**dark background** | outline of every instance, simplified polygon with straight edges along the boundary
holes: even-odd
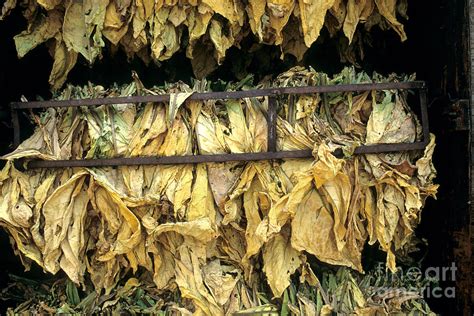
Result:
[[[422,215],[423,219],[417,233],[421,237],[426,238],[429,243],[424,263],[425,267],[450,266],[453,261],[457,267],[456,282],[442,282],[441,286],[456,286],[456,299],[427,299],[435,312],[450,315],[459,314],[470,315],[471,293],[471,255],[469,199],[469,131],[456,129],[450,111],[452,103],[457,99],[470,99],[469,86],[468,17],[466,0],[420,0],[409,2],[409,20],[405,22],[408,40],[402,44],[394,31],[383,32],[373,28],[372,47],[366,49],[365,59],[360,64],[365,71],[408,73],[416,72],[418,79],[427,81],[429,89],[429,111],[431,130],[437,137],[437,147],[435,151],[434,162],[438,172],[437,182],[441,185],[437,200],[429,199]],[[48,82],[52,61],[45,46],[38,47],[18,61],[12,37],[25,29],[26,25],[20,11],[16,9],[0,26],[0,154],[12,151],[12,134],[8,106],[9,101],[18,101],[22,95],[33,101],[38,96],[46,99],[51,97]],[[88,81],[106,86],[114,82],[123,83],[131,81],[131,71],[136,70],[146,86],[179,80],[189,81],[192,74],[190,63],[181,52],[159,67],[153,64],[148,65],[137,59],[128,62],[125,55],[119,52],[110,58],[106,51],[104,58],[91,67],[81,58],[70,74],[68,81],[74,84],[84,84]],[[245,55],[235,47],[230,50],[225,63],[211,75],[210,79],[236,80],[235,68],[243,63],[259,79],[266,75],[280,73],[297,63],[290,56],[283,61],[279,60],[279,51],[276,47],[264,46],[253,55]],[[338,71],[345,65],[340,62],[335,40],[324,34],[307,53],[301,65],[311,65],[317,70],[333,73]],[[2,230],[0,234],[0,288],[4,287],[8,279],[8,273],[23,275],[23,268],[19,260],[13,253],[6,233]],[[27,137],[31,131],[26,118],[21,116],[23,138]],[[25,275],[37,278],[42,276],[40,269],[35,267]],[[252,37],[243,42],[243,51],[252,43]]]

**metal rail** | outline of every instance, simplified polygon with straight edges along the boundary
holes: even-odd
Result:
[[[352,92],[390,90],[418,90],[420,102],[423,140],[419,142],[409,143],[379,144],[359,146],[355,150],[354,154],[366,154],[420,150],[424,149],[429,141],[429,130],[425,83],[421,81],[407,82],[358,84],[293,87],[248,90],[242,91],[193,93],[187,100],[192,100],[239,99],[253,97],[269,97],[269,103],[267,116],[268,124],[268,152],[245,153],[156,157],[141,157],[71,160],[35,160],[27,162],[29,168],[89,167],[132,165],[185,164],[214,162],[266,160],[290,158],[308,158],[313,156],[311,150],[285,151],[276,151],[277,138],[276,131],[277,109],[277,96],[284,95],[303,95],[319,93],[344,92]],[[20,129],[17,110],[25,109],[59,107],[97,106],[101,105],[154,102],[169,102],[170,94],[162,95],[119,97],[72,100],[57,100],[26,102],[14,102],[10,104],[12,112],[12,122],[14,129],[14,145],[18,147],[20,140]]]
[[[330,85],[295,87],[287,87],[238,91],[214,92],[195,93],[188,98],[188,100],[206,100],[229,99],[238,99],[254,97],[272,96],[276,96],[288,94],[308,94],[338,92],[356,92],[378,90],[424,89],[426,83],[422,81],[413,81],[411,82],[404,82],[382,83]],[[112,104],[142,103],[151,102],[169,102],[170,98],[168,93],[163,95],[132,96],[84,99],[62,100],[35,101],[29,102],[14,102],[10,103],[11,109],[26,109],[56,107],[67,107],[94,106]]]

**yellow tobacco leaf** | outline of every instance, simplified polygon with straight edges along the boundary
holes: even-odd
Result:
[[[168,21],[170,21],[174,27],[177,27],[183,23],[186,19],[187,14],[186,9],[178,5],[174,5],[171,9],[168,19]]]
[[[224,306],[229,300],[230,296],[239,280],[239,275],[235,276],[231,274],[239,271],[231,266],[221,265],[220,261],[217,259],[206,264],[202,269],[203,276],[203,280],[208,289],[215,300],[219,305]]]
[[[83,4],[84,15],[85,25],[85,33],[84,35],[87,41],[86,46],[88,54],[86,57],[90,63],[93,63],[97,57],[101,55],[102,48],[105,46],[105,42],[103,41],[102,34],[105,18],[106,9],[109,3],[109,0],[86,0]],[[64,33],[64,25],[63,27],[63,35]]]
[[[169,232],[174,232],[184,236],[192,237],[197,240],[201,242],[208,242],[216,237],[216,233],[214,229],[211,225],[211,221],[207,218],[202,218],[192,221],[188,222],[168,223],[160,225],[153,231],[154,236],[158,236],[161,234]]]
[[[87,210],[86,208],[89,201],[87,190],[84,186],[86,172],[80,172],[75,174],[66,182],[57,188],[53,192],[44,203],[42,212],[44,217],[44,237],[46,242],[43,255],[44,257],[44,266],[46,270],[52,273],[58,272],[61,267],[74,282],[78,283],[82,277],[83,272],[81,262],[82,251],[85,247],[84,224],[84,220]],[[58,213],[58,209],[63,210]]]
[[[350,181],[348,177],[345,173],[339,173],[336,177],[324,184],[321,190],[327,202],[331,207],[334,218],[334,225],[333,227],[335,235],[335,239],[338,249],[342,249],[345,244],[344,238],[346,234],[347,226],[346,220],[348,215],[349,203],[351,199],[351,195],[352,189]]]
[[[134,134],[129,144],[129,151],[131,156],[143,156],[145,147],[151,148],[147,152],[149,155],[154,153],[157,154],[159,147],[163,141],[164,137],[159,137],[167,130],[165,106],[148,103],[144,108],[143,112],[140,115],[133,127]],[[146,145],[150,144],[150,146]]]
[[[245,211],[245,216],[247,223],[245,235],[246,243],[246,252],[244,258],[242,259],[242,263],[245,269],[245,273],[247,274],[251,271],[250,262],[250,258],[259,252],[264,242],[263,238],[257,234],[256,235],[257,230],[262,223],[262,219],[260,215],[259,209],[258,198],[259,191],[262,190],[261,186],[256,179],[251,180],[251,184],[252,183],[248,190],[243,194],[243,207]]]
[[[344,21],[343,29],[344,33],[349,40],[349,44],[351,43],[358,24],[361,18],[362,13],[366,6],[366,2],[372,0],[363,0],[359,1],[353,0],[348,0],[347,5],[347,12],[346,17]]]
[[[175,52],[179,50],[180,46],[181,28],[176,28],[172,23],[168,21],[170,10],[169,8],[162,8],[159,10],[155,10],[155,15],[153,21],[154,26],[152,31],[153,39],[151,45],[152,57],[156,60],[162,61],[170,58]]]
[[[268,135],[267,121],[265,117],[262,112],[258,108],[257,102],[260,102],[255,99],[245,99],[246,104],[247,120],[248,130],[252,141],[251,150],[250,148],[247,150],[254,152],[259,152],[267,150],[267,133]]]
[[[104,21],[104,27],[102,33],[109,41],[115,45],[117,45],[128,30],[128,23],[127,18],[122,17],[122,16],[118,10],[116,1],[110,1],[106,9]]]
[[[398,95],[394,97],[392,93],[386,92],[385,97],[381,103],[374,102],[373,106],[373,110],[369,118],[367,125],[367,132],[366,141],[368,144],[375,143],[387,143],[412,142],[415,140],[416,134],[415,123],[411,114],[406,112],[401,100]]]
[[[196,166],[196,173],[190,201],[189,204],[186,216],[188,221],[196,220],[202,218],[208,218],[211,222],[213,226],[215,223],[216,212],[214,204],[214,200],[212,194],[209,184],[208,175],[205,164],[200,164]]]
[[[210,187],[213,194],[216,205],[222,210],[224,208],[231,190],[238,182],[241,175],[243,171],[243,165],[238,162],[226,162],[224,163],[211,163],[207,164],[207,167]]]
[[[184,155],[192,153],[191,148],[191,140],[189,136],[190,134],[189,128],[186,125],[183,118],[179,115],[173,122],[171,127],[166,135],[162,145],[159,149],[158,154],[165,156]]]
[[[230,226],[220,226],[220,236],[217,241],[218,241],[217,246],[223,254],[227,255],[230,263],[233,263],[234,266],[240,266],[245,252],[245,241],[244,234],[233,227],[229,225]]]
[[[316,41],[320,34],[320,31],[323,26],[326,14],[326,13],[334,4],[335,0],[317,0],[313,1],[307,0],[298,0],[299,7],[301,18],[301,23],[303,31],[304,37],[304,41],[307,47],[310,47],[312,43]]]
[[[179,109],[194,92],[190,91],[192,92],[178,93],[171,93],[170,96],[170,100],[169,105],[167,111],[167,120],[168,126],[171,126],[176,117],[177,114]]]
[[[297,297],[298,299],[302,304],[302,306],[300,305],[301,306],[303,311],[303,315],[311,316],[315,316],[317,315],[316,310],[316,305],[313,301],[306,297],[302,294],[298,293]]]
[[[174,185],[172,190],[167,189],[167,196],[174,206],[174,213],[177,218],[185,218],[186,214],[186,208],[191,198],[191,192],[193,180],[194,166],[190,165],[186,165],[181,168],[175,177],[176,185],[175,187]]]
[[[248,152],[252,146],[252,140],[251,135],[246,122],[245,115],[243,111],[241,101],[226,101],[226,107],[230,123],[228,132],[229,132],[228,136],[224,135],[225,140],[227,145],[233,153],[239,153]]]
[[[237,23],[242,25],[243,21],[243,13],[238,11],[237,5],[235,0],[203,0],[202,2],[211,8],[215,12],[221,15],[228,20],[231,24]]]
[[[37,0],[37,3],[43,7],[47,10],[51,10],[55,8],[57,6],[63,2],[63,0]]]
[[[197,135],[197,141],[199,148],[200,154],[211,154],[226,153],[226,145],[223,132],[220,125],[213,121],[210,115],[204,111],[201,111],[201,115],[199,115],[197,123],[195,127]]]
[[[311,286],[315,287],[319,284],[320,286],[320,282],[319,280],[312,269],[309,263],[304,261],[301,267],[300,283],[305,283],[305,282]]]
[[[92,197],[91,201],[97,213],[102,219],[104,230],[107,230],[107,235],[115,236],[112,242],[102,240],[107,246],[104,251],[100,251],[97,260],[102,261],[108,261],[119,255],[128,253],[138,245],[141,237],[141,227],[137,218],[123,202],[118,194],[94,183],[90,188]]]
[[[0,187],[2,194],[0,198],[0,218],[3,223],[14,226],[24,226],[28,227],[30,225],[25,225],[29,221],[31,210],[28,212],[24,205],[22,205],[23,213],[16,215],[16,207],[20,208],[19,204],[21,200],[21,195],[20,197],[21,190],[18,176],[22,176],[22,174],[17,172],[16,177],[12,177],[16,172],[12,163],[8,162],[2,170],[0,174]],[[20,223],[17,223],[16,220],[20,220]],[[20,225],[22,221],[23,225]]]
[[[187,20],[184,22],[188,25],[189,39],[189,44],[186,50],[186,56],[191,59],[193,56],[193,50],[198,41],[206,32],[210,21],[212,17],[212,13],[210,12],[201,13],[196,9],[192,8],[187,16]]]
[[[336,0],[333,5],[329,10],[332,16],[336,19],[337,23],[336,29],[339,30],[343,25],[345,18],[346,20],[347,6],[346,1],[342,0]]]
[[[260,0],[249,0],[249,5],[246,7],[249,18],[250,27],[251,27],[253,33],[255,34],[262,40],[263,38],[261,22],[262,17],[265,13],[266,3],[266,1]]]
[[[301,262],[298,251],[293,248],[289,240],[289,232],[283,230],[282,233],[277,235],[266,243],[263,252],[263,260],[264,264],[263,268],[269,284],[275,297],[281,297],[284,291],[290,284],[290,277],[296,270],[300,266]]]
[[[54,109],[48,109],[48,113],[45,117],[45,121],[43,125],[38,126],[32,136],[21,143],[12,153],[2,156],[2,159],[11,160],[23,157],[39,158],[47,160],[61,159],[57,131],[57,118]]]
[[[293,150],[312,149],[314,145],[314,141],[300,125],[297,122],[294,127],[287,121],[279,119],[277,122],[277,134],[281,136],[277,139],[278,148],[281,150]]]
[[[407,14],[408,6],[408,0],[399,0],[397,3],[397,13],[401,15],[404,19],[408,20],[409,18]]]
[[[68,0],[67,2],[63,25],[63,39],[66,46],[68,50],[72,50],[79,53],[85,57],[89,62],[93,62],[92,61],[89,56],[88,48],[89,44],[89,39],[86,33],[85,15],[84,11],[83,2],[78,0]]]
[[[6,229],[8,233],[11,237],[10,241],[14,249],[14,253],[20,256],[20,259],[27,272],[30,268],[31,264],[31,260],[41,266],[43,266],[42,255],[41,251],[32,243],[29,235],[26,230],[20,230],[10,225],[0,224]]]
[[[317,149],[317,156],[319,159],[314,165],[313,170],[312,170],[316,186],[318,189],[322,186],[327,182],[332,180],[339,174],[341,170],[344,165],[344,160],[336,158],[332,153],[330,149],[326,144],[322,143],[318,148],[315,148],[315,152]]]
[[[331,264],[348,266],[361,271],[362,269],[360,261],[361,257],[360,253],[352,253],[344,246],[339,249],[336,240],[338,238],[334,233],[335,220],[330,212],[324,204],[323,200],[323,196],[319,194],[317,190],[311,188],[303,197],[296,210],[294,218],[291,223],[292,230],[291,239],[291,244],[296,250],[305,251],[316,256],[319,260]],[[319,227],[316,232],[313,227]]]
[[[18,56],[20,58],[24,56],[31,50],[41,44],[54,37],[61,31],[62,21],[63,18],[61,12],[57,10],[53,10],[48,12],[46,16],[40,16],[38,21],[36,21],[33,27],[19,34],[14,37],[15,44]]]
[[[285,54],[289,54],[294,55],[298,62],[302,61],[305,53],[308,49],[304,42],[303,34],[300,32],[299,22],[296,18],[292,18],[287,24],[283,31],[283,41],[281,46],[281,50],[282,54],[281,54],[280,58],[283,59]]]
[[[42,215],[42,209],[43,205],[46,200],[50,195],[53,188],[53,182],[57,176],[53,173],[45,176],[41,183],[39,183],[35,190],[34,197],[35,204],[33,208],[33,223],[30,229],[32,236],[33,241],[42,252],[44,252],[45,243],[44,236],[42,230],[43,228],[40,220],[39,220]]]
[[[136,12],[133,18],[132,24],[133,26],[133,38],[138,38],[145,28],[147,22],[152,16],[154,12],[154,0],[136,0]]]
[[[268,0],[267,5],[271,13],[269,17],[269,21],[271,26],[275,31],[275,38],[274,45],[281,45],[284,39],[282,33],[283,29],[287,24],[289,20],[294,8],[296,4],[295,0]]]
[[[195,315],[210,315],[223,316],[224,314],[222,309],[205,286],[201,269],[201,265],[198,257],[190,246],[184,245],[179,248],[179,252],[180,258],[175,260],[176,272],[176,283],[177,283],[183,298],[187,298],[192,300],[196,308]]]
[[[365,6],[361,14],[360,15],[360,22],[361,22],[365,23],[375,10],[375,4],[374,0],[366,0],[365,2]]]
[[[375,3],[379,12],[390,24],[400,37],[401,41],[405,41],[407,38],[406,34],[404,30],[404,26],[397,20],[396,15],[396,9],[397,0],[375,0]]]
[[[230,190],[238,180],[243,168],[238,168],[239,163],[229,162],[225,163],[211,163],[207,164],[207,172],[209,179],[210,188],[213,194],[216,205],[220,208],[223,209]],[[201,154],[215,154],[224,153],[227,151],[227,147],[223,132],[219,123],[211,119],[210,115],[203,111],[201,111],[196,124],[197,143]]]
[[[152,259],[150,255],[146,246],[147,241],[146,238],[141,238],[138,245],[130,252],[126,254],[126,256],[134,273],[136,273],[139,266],[142,267],[151,272],[153,271],[153,264]]]
[[[247,191],[251,185],[253,180],[256,175],[256,170],[252,165],[248,165],[243,171],[240,176],[239,180],[236,184],[235,188],[233,188],[232,193],[228,195],[227,201],[225,202],[224,211],[223,226],[233,222],[239,222],[242,215],[241,200],[239,199],[240,195]]]
[[[311,96],[300,96],[296,102],[296,120],[299,120],[303,118],[308,117],[314,113],[317,108],[319,104],[320,100],[319,96],[315,97]]]
[[[1,9],[0,16],[0,21],[4,19],[7,15],[8,16],[11,11],[15,8],[17,4],[17,0],[6,0],[3,4]]]
[[[98,261],[94,258],[87,258],[86,261],[87,271],[89,272],[91,280],[93,284],[96,289],[105,289],[106,295],[110,294],[111,290],[115,287],[119,280],[120,273],[121,267],[118,260],[111,260],[104,262]]]
[[[427,183],[431,183],[436,176],[436,170],[432,162],[432,156],[434,151],[435,145],[435,136],[432,134],[430,134],[430,139],[429,143],[425,149],[423,157],[417,160],[416,164],[417,170],[417,176],[421,183],[424,187]]]
[[[222,63],[225,57],[227,50],[234,45],[235,38],[234,38],[232,33],[223,31],[221,23],[216,20],[211,20],[209,28],[209,32],[210,38],[215,47],[216,51],[217,59],[217,63],[220,64]],[[227,36],[226,33],[230,33]]]
[[[169,282],[175,275],[175,269],[174,258],[171,252],[167,249],[161,244],[158,245],[153,252],[152,250],[154,260],[153,263],[154,267],[154,271],[153,280],[158,289],[164,289],[168,286]]]
[[[49,78],[49,82],[53,90],[57,90],[63,85],[67,78],[68,74],[76,64],[78,53],[74,51],[68,50],[66,46],[62,40],[61,36],[56,36],[56,40],[54,52],[54,60],[52,69]]]

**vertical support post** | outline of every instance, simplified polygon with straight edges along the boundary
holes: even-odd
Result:
[[[296,118],[295,111],[295,98],[294,94],[290,94],[288,100],[288,121],[292,126],[294,123]]]
[[[20,142],[20,132],[19,121],[18,112],[16,109],[12,108],[11,111],[11,117],[13,129],[13,145],[15,149],[19,146]]]
[[[430,140],[429,125],[428,117],[427,102],[427,91],[426,87],[424,87],[419,90],[420,103],[421,113],[422,128],[423,138],[423,142],[427,144],[428,144]]]
[[[267,151],[270,152],[276,152],[276,131],[277,109],[277,101],[275,96],[269,96],[268,102],[268,119],[267,124],[268,128]]]

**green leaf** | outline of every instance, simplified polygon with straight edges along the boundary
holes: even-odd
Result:
[[[69,305],[73,306],[77,306],[80,302],[80,299],[78,291],[75,284],[72,281],[68,280],[67,279],[66,288],[66,292],[67,298]]]
[[[288,316],[289,314],[288,306],[289,298],[288,294],[288,290],[287,288],[284,292],[283,297],[281,310],[280,315],[283,316]]]

